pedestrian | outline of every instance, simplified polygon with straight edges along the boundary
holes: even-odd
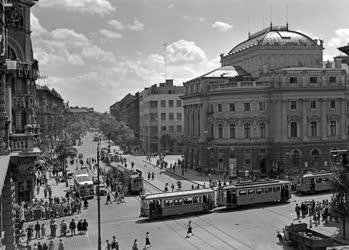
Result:
[[[119,245],[117,241],[115,236],[114,235],[111,243],[111,249],[118,249],[119,247]]]
[[[154,172],[152,172],[152,180],[154,180]]]
[[[64,250],[64,245],[62,239],[60,239],[58,247],[58,250]]]
[[[106,198],[106,204],[110,204],[111,203],[111,199],[109,191]]]
[[[194,185],[193,186],[192,184],[191,189],[194,190]]]
[[[45,224],[42,224],[41,227],[41,238],[44,238],[46,234],[46,231]]]
[[[82,224],[82,228],[84,233],[86,234],[86,233],[88,229],[88,224],[86,220],[85,218]]]
[[[145,238],[145,248],[151,247],[150,239],[149,234],[149,232],[147,232]]]
[[[39,241],[37,244],[37,246],[38,250],[43,250],[43,247]]]
[[[30,242],[32,238],[32,236],[33,230],[32,225],[29,225],[27,229],[26,228],[27,234],[27,242]]]
[[[296,204],[295,211],[297,216],[297,220],[301,219],[300,218],[300,211],[301,209],[298,204]]]
[[[37,244],[35,243],[34,242],[33,250],[38,250]]]
[[[36,235],[35,236],[36,239],[40,239],[40,225],[38,221],[37,222],[34,227]]]
[[[187,233],[186,238],[190,238],[188,237],[193,236],[192,229],[191,221],[189,221],[187,227]]]
[[[46,200],[47,196],[47,188],[45,186],[44,191],[44,197]]]
[[[172,193],[174,190],[174,184],[172,182],[171,187]]]
[[[132,250],[138,250],[137,241],[137,239],[135,239],[132,247]]]
[[[78,235],[79,234],[80,236],[82,229],[82,220],[79,220],[77,224]]]
[[[149,171],[148,174],[148,180],[150,180],[151,175]]]
[[[76,223],[75,222],[73,218],[70,223],[69,228],[71,232],[71,236],[75,236]]]
[[[49,244],[49,250],[54,250],[54,242],[51,240]]]
[[[47,244],[46,243],[45,241],[42,246],[42,250],[48,250],[49,248]]]
[[[111,244],[107,239],[106,241],[106,246],[105,250],[111,250],[112,248],[111,249]]]

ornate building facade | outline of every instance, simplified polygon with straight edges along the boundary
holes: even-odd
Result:
[[[171,138],[176,138],[173,146],[165,150],[175,153],[181,153],[182,149],[180,140],[183,134],[183,112],[182,101],[179,97],[183,95],[183,86],[173,86],[173,80],[166,80],[166,83],[160,83],[158,87],[156,84],[149,88],[145,88],[140,94],[139,100],[140,114],[140,139],[142,143],[143,149],[146,153],[153,152],[159,152],[166,149],[162,149],[160,142],[162,136],[166,135]]]
[[[16,249],[15,244],[15,240],[18,235],[18,227],[16,231],[15,224],[16,215],[13,209],[13,202],[18,203],[31,200],[33,197],[35,166],[34,162],[41,151],[36,146],[38,141],[39,133],[39,125],[37,125],[36,114],[37,105],[36,98],[36,90],[35,81],[38,76],[38,62],[34,60],[33,55],[30,31],[30,9],[37,2],[33,0],[11,0],[7,1],[11,5],[6,5],[5,14],[0,10],[6,24],[7,30],[2,26],[1,56],[0,103],[0,154],[1,166],[0,187],[2,187],[1,202],[1,215],[2,225],[1,232],[5,232],[2,243],[5,245],[6,249]]]
[[[287,26],[283,27],[272,26],[250,36],[248,40],[241,43],[231,50],[228,55],[221,55],[222,67],[206,74],[184,83],[185,90],[184,97],[185,162],[189,167],[214,170],[232,177],[254,174],[262,176],[289,175],[296,175],[308,170],[327,169],[329,165],[329,150],[336,148],[343,148],[347,145],[348,117],[349,108],[347,72],[340,68],[330,69],[322,69],[322,41],[316,41],[303,34],[289,30]]]

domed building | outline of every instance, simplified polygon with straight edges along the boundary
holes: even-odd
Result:
[[[324,69],[322,60],[323,42],[296,31],[289,30],[287,26],[271,26],[249,36],[247,40],[233,47],[227,55],[221,54],[221,67],[184,83],[185,92],[183,97],[184,117],[184,154],[187,167],[218,172],[231,177],[250,175],[264,176],[297,175],[309,170],[329,169],[329,150],[336,148],[344,148],[347,144],[347,134],[349,109],[347,72],[338,67]]]

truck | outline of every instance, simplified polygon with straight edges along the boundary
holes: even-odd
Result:
[[[307,228],[307,223],[299,223],[297,224],[292,224],[288,226],[285,226],[283,230],[284,234],[284,242],[297,247],[297,249],[304,250],[309,250],[307,249],[316,250],[326,250],[328,247],[337,246],[339,242],[330,237],[322,234],[313,230]]]

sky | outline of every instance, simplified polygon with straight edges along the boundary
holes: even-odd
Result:
[[[39,60],[41,75],[48,77],[38,80],[37,84],[45,84],[51,88],[55,88],[70,105],[93,107],[99,112],[109,111],[109,106],[123,98],[128,93],[133,94],[147,87],[165,81],[165,53],[164,44],[167,44],[166,55],[166,79],[174,79],[175,85],[182,85],[182,83],[220,66],[219,57],[220,53],[227,53],[237,44],[247,39],[249,30],[252,34],[272,23],[276,25],[285,25],[288,19],[289,29],[303,32],[311,37],[324,40],[324,60],[328,60],[339,54],[337,47],[345,45],[349,42],[349,20],[348,16],[349,0],[198,0],[41,0],[32,8],[31,19],[32,39],[35,58]]]

